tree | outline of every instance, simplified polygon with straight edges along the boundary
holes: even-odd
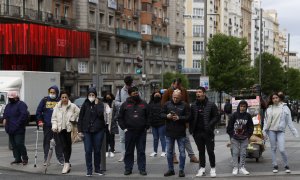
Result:
[[[168,72],[163,75],[164,81],[164,87],[162,88],[168,88],[170,87],[172,83],[175,78],[181,78],[182,84],[182,86],[186,88],[187,90],[189,87],[189,82],[187,76],[183,74],[179,73],[174,73]]]
[[[287,83],[286,90],[287,96],[288,94],[291,99],[300,99],[300,71],[298,69],[288,68],[286,72],[286,78]]]
[[[285,76],[284,70],[282,66],[281,65],[281,60],[273,55],[269,53],[264,52],[262,55],[262,62],[261,69],[262,67],[261,85],[262,91],[266,94],[270,94],[275,91],[283,91],[285,88],[284,84]],[[255,71],[257,75],[256,77],[258,81],[259,67],[259,57],[257,57],[255,61]]]
[[[240,38],[229,36],[222,34],[215,34],[210,40],[208,44],[208,55],[207,72],[209,76],[210,80],[210,87],[215,90],[219,92],[225,91],[226,92],[230,92],[235,89],[247,88],[254,84],[255,80],[252,75],[254,70],[250,66],[250,59],[248,54],[246,50],[247,42],[245,38]]]

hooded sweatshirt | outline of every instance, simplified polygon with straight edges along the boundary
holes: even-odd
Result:
[[[50,90],[50,89],[54,89],[56,93],[56,98],[53,99],[49,97],[49,95],[43,98],[40,102],[37,109],[36,114],[37,121],[43,121],[44,125],[44,126],[48,127],[52,127],[51,120],[52,115],[53,111],[53,109],[59,101],[59,91],[58,87],[54,85],[55,86],[51,86],[48,90],[48,94]]]
[[[251,115],[248,113],[247,112],[248,105],[246,101],[245,102],[244,100],[239,103],[237,110],[232,116],[227,127],[227,132],[231,138],[233,138],[239,140],[244,140],[251,137],[252,136],[254,127]],[[240,112],[240,107],[241,103],[246,104],[246,108],[245,112]]]

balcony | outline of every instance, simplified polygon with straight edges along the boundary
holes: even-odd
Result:
[[[116,28],[116,35],[120,37],[130,39],[137,40],[141,40],[142,38],[141,33],[136,31],[128,30],[126,29]]]
[[[99,24],[99,31],[102,32],[111,33],[109,34],[114,34],[115,30],[114,28],[109,26],[106,24]]]
[[[138,19],[140,15],[140,11],[138,10],[134,10],[132,16],[133,19]]]
[[[152,40],[153,43],[162,44],[166,45],[170,43],[170,41],[169,37],[164,37],[156,35],[153,35]]]
[[[32,21],[38,23],[44,23],[54,25],[66,26],[70,27],[75,25],[75,23],[74,19],[67,17],[58,16],[54,16],[52,13],[25,8],[23,13],[20,11],[23,11],[23,7],[8,5],[4,4],[0,4],[0,16],[4,16],[9,18],[17,18],[20,20],[28,21]]]
[[[201,72],[200,68],[182,68],[181,73],[184,74],[201,74]]]
[[[193,54],[203,54],[205,52],[202,50],[193,50]]]
[[[118,3],[117,8],[115,12],[117,14],[122,14],[124,11],[124,5],[123,4],[119,4]]]

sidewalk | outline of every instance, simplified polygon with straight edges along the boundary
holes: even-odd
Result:
[[[34,163],[35,145],[27,145],[29,160],[29,164],[25,166],[21,165],[10,165],[12,158],[12,152],[7,150],[7,147],[0,147],[0,169],[6,169],[31,173],[44,174],[42,146],[39,144],[37,160],[37,168],[34,167]],[[216,142],[215,145],[217,177],[231,177],[232,175],[231,157],[229,149],[226,145],[228,141],[228,136],[225,132],[225,128],[221,128],[215,138]],[[160,156],[161,150],[159,145],[158,157],[149,157],[149,155],[152,151],[152,134],[148,134],[147,138],[146,153],[146,168],[149,175],[145,177],[159,178],[163,177],[163,175],[167,170],[167,162],[166,158]],[[267,142],[266,150],[263,154],[259,162],[255,162],[255,159],[246,159],[246,164],[248,171],[252,174],[249,176],[263,176],[274,175],[272,172],[271,156],[269,146],[269,142]],[[288,155],[291,170],[293,175],[300,175],[300,139],[292,136],[288,128],[287,127],[286,138],[286,148]],[[71,162],[72,166],[70,174],[71,175],[85,176],[86,172],[83,143],[78,143],[73,145],[72,151]],[[123,175],[124,169],[124,164],[117,161],[120,157],[120,153],[116,153],[114,158],[107,158],[105,177],[126,177]],[[185,172],[187,177],[195,177],[199,165],[194,163],[190,163],[187,154]],[[54,153],[53,155],[51,164],[48,168],[47,174],[54,174],[58,175],[61,174],[62,166],[58,165]],[[279,171],[278,175],[284,175],[283,166],[281,163],[281,158],[278,153]],[[131,177],[141,177],[138,172],[136,162],[135,163]],[[190,137],[194,151],[198,157],[197,149],[192,137]],[[207,159],[207,165],[206,172],[208,178],[210,169],[208,158]],[[178,177],[178,165],[175,165],[175,171],[176,175],[173,177]],[[300,124],[295,123],[296,128],[300,131]],[[116,138],[116,147],[118,152],[118,135]],[[39,133],[42,137],[42,132]]]

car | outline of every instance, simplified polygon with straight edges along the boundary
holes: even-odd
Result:
[[[86,99],[86,97],[78,97],[80,98],[76,98],[73,103],[79,107],[80,108],[81,108],[83,104]]]

